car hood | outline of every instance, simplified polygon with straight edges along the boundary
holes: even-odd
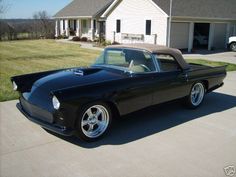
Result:
[[[101,82],[112,80],[120,79],[126,76],[125,74],[122,74],[122,72],[118,72],[111,70],[103,68],[94,68],[90,67],[92,68],[77,68],[62,70],[39,79],[35,82],[33,86],[39,89],[41,89],[45,91],[52,91],[57,90],[74,87],[77,86],[81,86],[88,85]]]
[[[54,91],[69,88],[89,85],[113,80],[118,80],[123,78],[128,77],[124,72],[112,69],[106,68],[90,67],[92,68],[77,68],[61,70],[48,75],[41,78],[34,82],[34,84],[33,84],[30,92],[25,92],[22,94],[24,98],[33,104],[41,107],[47,110],[51,110],[52,108],[50,92]]]

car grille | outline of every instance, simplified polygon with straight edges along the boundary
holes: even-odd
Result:
[[[21,105],[23,109],[30,117],[40,120],[50,123],[53,123],[53,117],[52,113],[49,112],[45,110],[30,103],[22,97],[21,96],[20,101]]]

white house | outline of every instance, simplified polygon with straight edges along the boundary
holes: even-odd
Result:
[[[190,51],[194,48],[200,46],[209,50],[213,48],[225,48],[229,36],[236,35],[236,5],[235,0],[163,0],[74,0],[73,2],[60,11],[54,16],[57,22],[56,35],[63,34],[68,35],[86,36],[93,40],[96,35],[104,35],[105,39],[113,42],[115,41],[121,43],[134,43],[139,42],[160,44]]]
[[[160,7],[151,0],[124,0],[122,1],[116,0],[102,15],[101,17],[106,19],[106,39],[112,41],[116,41],[120,43],[135,43],[139,42],[152,43],[166,45],[167,41],[167,36],[168,16]]]
[[[94,37],[99,35],[104,35],[105,31],[105,23],[103,19],[100,19],[100,15],[110,6],[113,1],[114,0],[75,0],[54,15],[54,18],[56,22],[55,32],[55,36],[58,37],[59,35],[72,36],[86,37],[90,39],[90,40],[94,40]]]

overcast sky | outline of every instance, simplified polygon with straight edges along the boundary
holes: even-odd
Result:
[[[50,16],[52,16],[66,5],[72,1],[73,0],[3,0],[5,5],[9,8],[7,9],[6,13],[3,16],[3,18],[32,18],[33,14],[38,11],[43,11],[43,10],[47,11]]]

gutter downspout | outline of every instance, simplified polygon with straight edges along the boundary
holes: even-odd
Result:
[[[171,29],[172,15],[172,0],[170,0],[170,10],[169,15],[168,28],[168,33],[167,36],[168,34],[167,41],[168,39],[167,43],[167,46],[170,47],[170,38],[171,34],[169,33],[171,33]]]

